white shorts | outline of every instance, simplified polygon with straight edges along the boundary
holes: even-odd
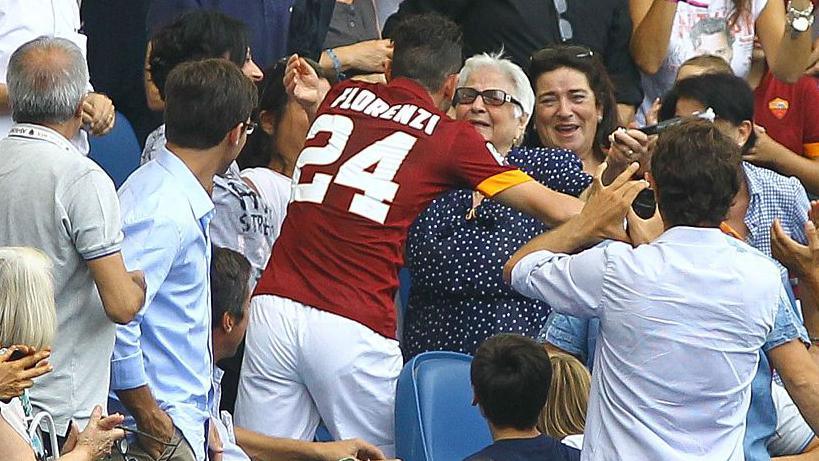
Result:
[[[323,420],[333,437],[338,440],[357,437],[378,446],[390,457],[394,455],[394,404],[397,379],[403,365],[402,355],[397,341],[384,337],[358,322],[278,296],[263,295],[252,298],[245,350],[235,410],[235,421],[237,426],[272,436],[308,440],[313,440],[319,420]]]

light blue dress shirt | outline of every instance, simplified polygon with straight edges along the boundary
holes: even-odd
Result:
[[[744,221],[748,229],[747,243],[766,255],[771,257],[771,227],[774,219],[778,219],[784,230],[795,240],[804,244],[807,239],[803,229],[808,217],[809,202],[805,190],[796,178],[789,178],[767,169],[757,167],[747,162],[742,162],[750,198]],[[771,460],[766,443],[774,434],[777,424],[776,413],[770,389],[772,375],[767,356],[760,352],[760,365],[753,383],[751,402],[746,422],[747,426],[744,443],[746,461],[767,461]],[[591,371],[594,361],[595,344],[599,333],[599,320],[578,318],[556,312],[552,312],[538,337],[539,342],[547,342],[583,359]],[[766,351],[794,339],[809,340],[799,315],[784,267],[775,261],[780,268],[785,286],[791,300],[791,310],[794,315],[778,316],[774,331],[765,347]]]
[[[211,251],[208,225],[214,213],[214,207],[209,195],[188,168],[179,158],[163,147],[154,161],[145,164],[130,176],[120,189],[124,238],[122,251],[127,267],[144,271],[147,287],[145,304],[132,322],[118,326],[112,362],[111,395],[110,410],[129,414],[113,391],[133,389],[147,384],[161,408],[168,413],[200,461],[205,459],[205,429],[208,418],[212,370],[210,288],[209,274]],[[125,423],[134,427],[134,420],[129,416]]]
[[[742,440],[750,401],[751,384],[760,361],[760,350],[775,343],[770,340],[776,322],[794,315],[776,265],[758,251],[716,229],[674,227],[652,243],[635,248],[618,242],[570,256],[541,251],[531,254],[515,265],[512,286],[523,294],[547,301],[554,310],[579,317],[599,319],[600,334],[596,342],[592,384],[583,449],[583,459],[744,460]]]

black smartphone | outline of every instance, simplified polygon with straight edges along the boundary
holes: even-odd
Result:
[[[632,203],[632,208],[639,217],[643,219],[649,219],[654,215],[656,208],[656,203],[653,191],[649,189],[644,189],[640,191],[635,199]]]
[[[12,353],[11,357],[10,357],[9,361],[15,361],[20,359],[26,356],[26,354],[22,351],[18,349],[15,349]]]

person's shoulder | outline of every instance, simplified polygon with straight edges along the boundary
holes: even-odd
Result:
[[[805,190],[798,178],[791,176],[786,176],[767,168],[756,166],[743,160],[742,165],[748,179],[751,183],[751,187],[761,190],[763,194],[770,195],[786,195],[791,196],[797,193],[805,193]]]
[[[544,459],[552,459],[558,461],[579,461],[581,451],[576,448],[570,446],[563,443],[559,440],[549,436],[543,435],[540,439],[543,449],[543,455],[547,457]]]
[[[726,235],[725,240],[729,246],[733,247],[739,259],[738,264],[743,267],[752,268],[754,272],[768,272],[770,277],[766,276],[765,278],[773,278],[779,281],[780,268],[774,260],[760,250],[741,240]]]
[[[816,99],[817,95],[819,95],[819,78],[815,77],[811,75],[804,75],[798,80],[796,84],[800,92],[803,97],[811,98],[810,100]],[[818,107],[813,109],[819,109]]]
[[[250,179],[255,184],[257,180],[260,182],[264,181],[273,185],[287,187],[289,188],[292,183],[292,178],[291,178],[269,168],[265,167],[256,167],[254,168],[248,168],[241,171],[241,177]]]
[[[124,217],[128,214],[140,210],[147,214],[158,213],[164,208],[162,204],[166,202],[170,204],[179,203],[172,200],[162,200],[166,197],[181,197],[184,193],[170,174],[161,166],[157,160],[153,160],[141,166],[131,174],[121,186],[118,191]]]
[[[469,456],[462,461],[492,461],[493,459],[491,455],[493,451],[494,443]]]

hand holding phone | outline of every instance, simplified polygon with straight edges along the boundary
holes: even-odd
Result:
[[[655,135],[670,127],[674,126],[689,120],[704,119],[713,122],[715,119],[715,113],[710,107],[702,112],[696,112],[689,116],[684,116],[672,118],[652,125],[645,126],[641,128],[637,129],[647,135]]]
[[[7,401],[22,394],[24,390],[32,387],[34,379],[51,371],[52,367],[47,360],[51,352],[47,350],[38,351],[28,346],[13,346],[9,348],[0,350],[0,400]]]

